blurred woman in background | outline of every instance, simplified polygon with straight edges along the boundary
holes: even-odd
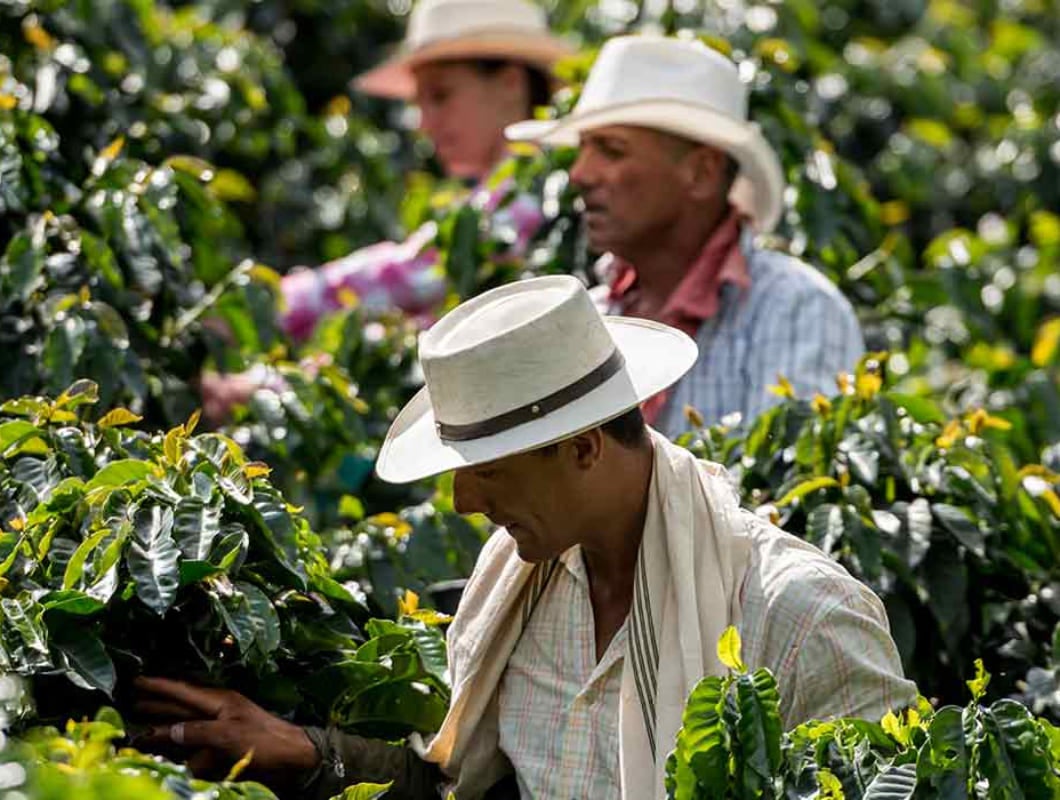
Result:
[[[420,130],[432,142],[435,154],[446,175],[479,187],[509,151],[503,129],[549,102],[553,80],[551,72],[554,62],[574,49],[549,33],[544,10],[527,0],[421,0],[412,11],[404,42],[399,54],[354,81],[360,92],[416,104]],[[296,270],[283,279],[284,329],[297,340],[308,336],[322,315],[342,307],[347,292],[352,292],[368,312],[396,308],[416,315],[432,309],[445,297],[444,273],[433,249],[434,225],[425,225],[403,243],[383,242],[314,269]],[[532,198],[520,197],[500,211],[516,233],[512,254],[518,257],[541,222],[540,212]],[[481,199],[488,210],[498,205],[507,187],[497,187]]]
[[[411,12],[405,38],[397,55],[355,80],[357,91],[414,104],[418,110],[420,131],[431,141],[437,159],[447,176],[469,184],[464,203],[473,198],[494,215],[494,222],[512,232],[509,255],[520,258],[543,219],[535,198],[523,194],[498,207],[511,189],[506,183],[488,188],[484,181],[509,152],[504,127],[533,115],[534,108],[548,103],[554,86],[553,65],[559,59],[574,52],[574,48],[549,32],[544,10],[528,0],[420,0]],[[282,279],[281,327],[295,342],[307,339],[323,316],[355,303],[369,315],[396,310],[427,320],[446,295],[446,275],[434,245],[436,226],[428,222],[402,242],[380,242],[318,267],[296,269]],[[256,389],[275,384],[262,369],[240,374],[203,373],[201,380],[204,416],[216,423],[226,418],[233,405],[247,402]]]

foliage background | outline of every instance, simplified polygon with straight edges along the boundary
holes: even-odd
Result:
[[[380,614],[397,615],[400,592],[467,575],[486,527],[454,515],[445,481],[399,490],[371,479],[373,455],[387,424],[417,385],[414,324],[401,318],[368,319],[356,307],[327,321],[303,347],[285,341],[273,325],[278,275],[296,265],[314,265],[434,218],[453,299],[526,272],[572,271],[594,280],[565,173],[570,153],[521,153],[501,169],[521,188],[541,194],[548,220],[523,264],[495,263],[504,235],[483,212],[440,200],[451,195],[404,110],[350,93],[347,78],[380,58],[399,37],[409,4],[395,0],[164,2],[160,0],[20,0],[0,4],[0,400],[63,392],[79,378],[97,383],[101,410],[124,405],[148,437],[184,424],[198,404],[197,379],[203,368],[260,370],[280,389],[259,391],[223,430],[301,512],[296,516],[334,578]],[[832,0],[639,2],[556,0],[547,4],[554,26],[582,45],[585,54],[562,67],[571,84],[543,114],[570,108],[596,47],[606,35],[637,29],[696,35],[733,56],[752,87],[753,113],[781,155],[789,184],[783,223],[773,242],[813,261],[852,298],[876,352],[828,398],[790,398],[778,375],[779,409],[761,418],[710,429],[692,416],[687,445],[731,465],[746,502],[824,547],[884,596],[907,669],[929,696],[960,704],[970,656],[981,655],[994,676],[993,697],[1019,696],[1037,713],[1060,714],[1060,484],[1060,6],[1056,0]],[[20,486],[26,476],[14,450],[0,454]],[[5,598],[34,589],[8,582]]]

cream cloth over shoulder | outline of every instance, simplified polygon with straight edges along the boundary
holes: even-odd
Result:
[[[740,623],[739,589],[750,559],[751,542],[743,522],[736,497],[720,467],[700,460],[653,431],[654,464],[646,523],[638,562],[619,708],[621,782],[625,799],[664,798],[665,759],[673,745],[688,694],[702,676],[725,673],[716,655],[716,643],[727,626]],[[518,557],[513,539],[500,531],[487,543],[464,593],[458,613],[449,631],[449,652],[453,691],[451,706],[443,725],[427,746],[414,741],[423,756],[456,779],[454,790],[458,800],[476,800],[511,768],[498,746],[497,689],[511,654],[556,562],[529,565]]]

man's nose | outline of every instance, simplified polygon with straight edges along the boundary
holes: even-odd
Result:
[[[594,173],[592,165],[592,158],[589,152],[586,148],[580,148],[575,161],[569,171],[569,176],[571,181],[579,190],[583,190],[589,187],[593,181],[594,177]]]
[[[453,492],[454,509],[461,514],[469,514],[480,513],[489,516],[489,506],[480,487],[472,474],[465,470],[459,470],[454,473]]]

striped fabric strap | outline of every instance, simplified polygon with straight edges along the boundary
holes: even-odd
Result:
[[[522,627],[525,628],[559,563],[559,558],[550,561],[541,563],[536,566],[528,582],[528,590],[524,601],[522,617]]]
[[[634,677],[653,760],[657,755],[655,699],[657,695],[657,680],[659,653],[651,607],[651,600],[648,587],[645,559],[642,554],[638,566],[635,581],[631,622],[630,650]]]

